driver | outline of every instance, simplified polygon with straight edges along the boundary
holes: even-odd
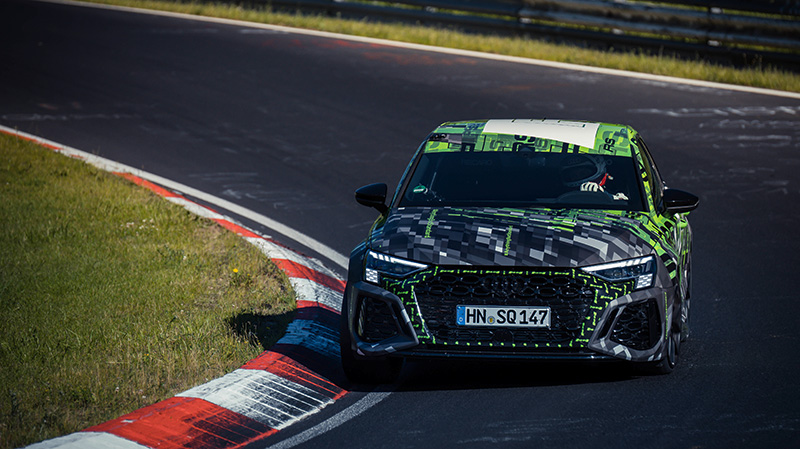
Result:
[[[614,179],[606,172],[599,181],[587,181],[582,183],[580,187],[580,191],[597,192],[604,192],[606,182]]]
[[[606,169],[606,160],[602,156],[582,154],[575,154],[565,157],[562,162],[560,173],[563,184],[567,187],[580,187],[580,191],[601,191],[597,187],[601,187],[600,182],[604,185],[608,180],[609,176]]]
[[[615,178],[608,173],[608,165],[610,165],[604,157],[597,155],[583,155],[572,155],[568,157],[563,161],[561,171],[561,176],[563,184],[568,187],[578,187],[580,192],[598,192],[605,193],[610,196],[613,200],[628,200],[628,197],[623,193],[612,194],[607,192],[608,183]]]

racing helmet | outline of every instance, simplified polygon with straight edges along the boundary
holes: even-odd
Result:
[[[598,155],[576,154],[572,154],[565,157],[561,164],[560,171],[560,177],[563,184],[569,187],[576,187],[581,185],[586,182],[598,180],[604,176],[607,172],[607,163],[605,158]]]

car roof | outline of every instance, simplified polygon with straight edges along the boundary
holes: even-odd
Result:
[[[425,153],[472,151],[514,151],[523,150],[541,152],[568,152],[631,157],[633,153],[631,140],[637,133],[629,126],[596,122],[547,119],[493,119],[487,120],[458,121],[442,123],[429,137],[424,148]]]

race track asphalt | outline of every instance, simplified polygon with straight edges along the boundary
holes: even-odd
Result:
[[[668,376],[637,376],[616,366],[585,367],[573,365],[409,363],[393,392],[367,411],[310,440],[301,447],[654,447],[800,447],[800,378],[797,374],[799,301],[792,292],[800,251],[796,228],[800,222],[800,99],[660,82],[438,53],[286,32],[30,1],[0,1],[0,123],[143,169],[231,201],[272,218],[322,242],[344,255],[363,237],[376,213],[353,202],[354,189],[374,181],[395,184],[421,139],[441,121],[472,118],[563,118],[628,123],[643,134],[669,185],[700,195],[701,207],[690,215],[694,231],[692,333],[677,371]],[[281,442],[343,411],[366,393],[357,391],[313,417],[273,436],[256,446]]]

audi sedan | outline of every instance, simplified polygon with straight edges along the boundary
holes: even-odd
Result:
[[[696,195],[666,187],[641,136],[630,126],[590,122],[555,120],[474,120],[443,123],[423,140],[391,197],[386,184],[371,184],[356,190],[356,201],[380,212],[366,239],[352,251],[341,317],[341,358],[345,373],[353,382],[376,383],[394,381],[406,357],[447,357],[552,360],[625,360],[661,374],[673,371],[683,342],[689,334],[692,232],[686,216],[699,205]]]

